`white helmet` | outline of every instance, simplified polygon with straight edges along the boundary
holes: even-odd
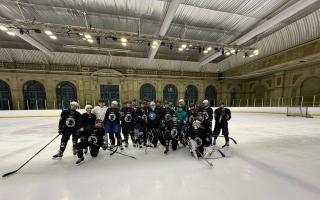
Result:
[[[87,105],[86,104],[85,109],[91,108],[92,110],[92,105]]]
[[[209,102],[206,98],[204,101],[203,99],[203,104],[208,104]]]
[[[111,102],[111,104],[118,105],[118,102],[114,100],[114,101]]]

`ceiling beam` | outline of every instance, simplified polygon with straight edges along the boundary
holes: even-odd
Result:
[[[179,6],[182,1],[183,0],[172,0],[169,5],[169,7],[163,21],[158,34],[160,37],[164,37],[168,30],[174,17],[177,10]],[[155,48],[150,47],[149,56],[148,55],[149,60],[152,60],[155,56],[160,46],[161,42],[162,41],[158,41],[158,45],[155,45]]]
[[[235,45],[242,45],[253,38],[262,33],[266,31],[272,27],[278,24],[294,15],[300,11],[314,3],[315,3],[319,0],[299,0],[299,1],[287,8],[282,11],[278,14],[262,23],[233,42],[230,44]],[[200,61],[200,66],[202,66],[217,58],[222,54],[218,52],[217,52],[201,60]]]

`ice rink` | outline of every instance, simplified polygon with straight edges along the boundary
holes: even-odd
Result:
[[[59,199],[68,200],[100,199],[119,200],[133,199],[142,200],[161,200],[165,199],[184,200],[204,199],[243,200],[269,200],[273,199],[308,200],[320,200],[320,118],[307,119],[303,118],[288,118],[284,115],[266,114],[234,113],[230,123],[230,134],[238,141],[238,145],[231,145],[232,157],[210,160],[215,165],[211,168],[203,161],[196,161],[184,148],[180,148],[175,152],[170,151],[168,156],[163,155],[164,148],[160,146],[156,149],[152,149],[146,154],[144,150],[135,149],[131,147],[123,152],[136,156],[137,160],[132,159],[118,155],[109,156],[108,151],[101,151],[98,157],[94,159],[88,156],[80,167],[75,165],[76,157],[72,155],[70,142],[62,160],[52,160],[51,156],[57,152],[60,138],[55,141],[28,164],[19,172],[0,181],[0,200],[55,200]],[[0,173],[2,174],[16,169],[57,134],[58,117],[48,117],[44,118],[22,118],[0,119]],[[223,144],[223,138],[220,138],[219,145]]]

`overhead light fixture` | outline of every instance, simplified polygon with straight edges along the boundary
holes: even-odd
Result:
[[[253,51],[254,56],[255,55],[259,55],[259,50],[257,49]]]
[[[252,53],[249,57],[250,57],[250,58],[254,56]]]
[[[155,45],[150,46],[154,49],[158,46]]]
[[[236,50],[235,49],[231,49],[230,53],[231,52],[233,54],[237,53],[236,52]]]
[[[181,46],[184,50],[187,46],[186,44],[182,44]]]
[[[211,51],[212,49],[212,47],[209,47],[208,46],[207,51]]]
[[[227,51],[226,56],[228,56],[232,53],[228,52]]]
[[[121,42],[123,43],[127,43],[128,40],[125,38],[121,38]]]
[[[194,45],[190,44],[189,43],[189,47],[192,47]]]
[[[56,40],[58,38],[54,35],[49,36],[51,39]]]
[[[89,34],[85,34],[85,36],[84,34],[85,38],[90,39],[93,37]]]
[[[121,46],[127,46],[127,43],[125,42],[120,43],[123,45]]]
[[[183,51],[183,48],[181,47],[177,50],[182,51]]]
[[[158,44],[158,42],[157,41],[153,41],[152,45],[155,46],[159,45]]]
[[[204,50],[203,53],[206,54],[208,53],[208,50]]]
[[[44,33],[50,36],[53,35],[52,31],[48,30],[45,30]]]
[[[11,36],[15,36],[17,34],[13,33],[15,32],[9,31],[6,33]]]
[[[2,25],[0,26],[0,30],[4,31],[8,31],[8,28]]]
[[[82,40],[88,40],[86,38],[82,38]]]
[[[79,35],[82,36],[83,36],[83,33],[80,32]]]
[[[93,43],[95,41],[93,39],[89,39],[87,40],[89,43]]]

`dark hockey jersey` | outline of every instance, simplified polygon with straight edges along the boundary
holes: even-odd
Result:
[[[205,122],[212,122],[213,118],[213,111],[211,107],[200,107],[198,111],[199,114],[202,114]]]
[[[161,111],[161,120],[164,120],[166,122],[172,121],[171,120],[174,114],[174,110],[170,108],[162,108]]]
[[[216,123],[225,123],[231,119],[231,113],[230,109],[226,108],[217,108],[214,113],[214,115]]]
[[[148,108],[147,111],[148,127],[151,128],[159,128],[160,123],[161,119],[160,113],[158,109],[153,110],[150,108]]]
[[[126,107],[122,108],[120,112],[121,124],[129,124],[133,123],[135,116],[135,112],[134,108],[131,108]]]
[[[108,108],[106,112],[105,118],[104,121],[109,122],[121,123],[120,122],[120,112],[119,108]]]
[[[77,131],[79,129],[80,123],[81,114],[77,111],[74,111],[69,109],[67,110],[63,110],[61,113],[61,114],[59,122],[59,129],[62,130],[72,130]]]
[[[80,124],[80,128],[84,128],[85,130],[89,129],[93,129],[94,125],[95,125],[96,117],[95,115],[91,113],[90,115],[87,113],[83,113],[81,116]]]
[[[195,119],[197,114],[195,110],[189,110],[187,114],[188,114],[188,123],[191,124],[192,124]]]

